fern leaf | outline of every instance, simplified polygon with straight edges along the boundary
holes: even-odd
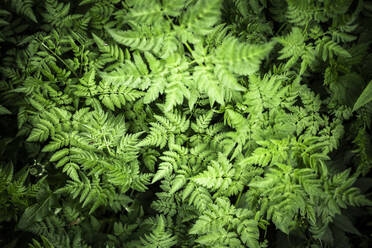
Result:
[[[182,17],[181,25],[185,26],[187,28],[192,32],[202,35],[206,35],[211,31],[211,27],[219,22],[221,13],[220,10],[222,2],[221,0],[203,0],[195,2],[196,4],[189,8],[187,10]]]
[[[54,162],[60,160],[68,154],[70,153],[69,149],[67,148],[63,148],[65,149],[60,150],[53,154],[53,155],[50,159],[51,162]]]
[[[43,218],[49,214],[51,208],[52,200],[52,195],[50,195],[40,202],[30,206],[27,208],[25,210],[20,218],[19,222],[18,220],[17,228],[24,230],[31,225],[42,220]]]
[[[108,56],[109,56],[114,60],[120,63],[124,63],[124,59],[129,59],[127,56],[120,47],[116,44],[110,45],[104,42],[101,38],[94,34],[92,34],[93,38],[97,45],[100,51]]]
[[[241,239],[248,247],[253,248],[259,248],[260,246],[258,241],[259,239],[259,232],[258,225],[257,221],[251,219],[248,219],[241,221],[237,227],[237,233],[239,233]]]
[[[174,194],[174,193],[182,188],[183,188],[186,183],[186,177],[183,175],[177,175],[175,178],[170,191],[170,194]]]
[[[49,129],[45,126],[39,123],[32,131],[31,133],[27,139],[27,141],[31,142],[35,142],[38,141],[42,142],[48,139],[49,135]]]
[[[158,1],[153,1],[149,2],[144,0],[140,0],[136,1],[134,6],[130,9],[129,13],[123,18],[124,21],[129,22],[135,22],[148,25],[155,25],[159,23],[163,18],[162,14],[163,14],[161,6]]]
[[[11,112],[7,109],[1,105],[0,106],[0,115],[4,115],[11,114]]]
[[[316,41],[316,51],[323,60],[324,61],[325,61],[329,58],[330,59],[332,59],[334,55],[347,58],[351,57],[351,54],[334,41],[329,38],[331,37],[326,36],[322,38],[324,39],[320,39]]]
[[[186,187],[183,197],[188,198],[189,205],[190,204],[194,206],[200,211],[202,212],[205,211],[212,202],[212,198],[210,194],[206,188],[202,187],[195,187],[195,185],[192,187]],[[192,189],[193,187],[194,189],[189,196],[189,197],[186,196],[189,190]]]
[[[289,0],[287,1],[286,1],[288,5],[286,16],[289,20],[289,22],[294,23],[297,25],[303,26],[310,22],[313,19],[317,9],[315,7],[313,3],[311,2],[305,1],[301,1]],[[322,16],[322,13],[320,13],[320,16]]]
[[[218,63],[224,65],[231,71],[237,74],[242,75],[249,75],[255,73],[259,68],[261,61],[267,56],[274,46],[275,42],[269,42],[263,45],[246,44],[239,42],[236,38],[229,37],[224,40],[221,46],[216,49],[216,58],[218,59]]]
[[[213,111],[209,111],[205,114],[201,115],[200,114],[196,120],[196,123],[192,123],[191,126],[192,129],[197,132],[201,133],[205,132],[205,129],[207,129],[213,117]]]
[[[177,244],[177,241],[175,237],[165,229],[165,219],[162,215],[157,217],[157,222],[156,226],[153,230],[149,235],[145,234],[143,238],[141,236],[142,247],[146,248],[159,247],[169,248],[172,247]]]
[[[32,21],[36,23],[38,22],[32,8],[34,4],[34,1],[32,0],[12,0],[11,2],[11,6],[15,9],[17,13],[25,16],[32,20]]]
[[[211,106],[216,102],[222,105],[224,105],[224,95],[225,91],[214,74],[210,71],[208,67],[202,66],[197,66],[195,69],[194,74],[195,80],[198,86],[199,91],[207,94],[209,98],[210,104]]]
[[[147,91],[147,92],[144,98],[144,103],[150,103],[159,98],[159,94],[163,94],[164,91],[166,86],[166,82],[164,80],[160,80],[157,82],[152,83]]]
[[[172,83],[167,85],[167,87],[165,91],[166,95],[165,106],[164,111],[168,112],[172,110],[174,106],[178,104],[182,104],[185,96],[186,98],[190,98],[190,91],[181,83],[176,82],[178,83]]]
[[[159,166],[159,168],[155,175],[154,176],[152,180],[152,184],[153,183],[171,174],[173,170],[173,165],[167,162],[162,162]]]
[[[232,178],[234,178],[235,172],[231,163],[224,158],[222,154],[219,154],[219,162],[213,161],[210,166],[208,166],[207,170],[201,173],[193,178],[192,179],[195,183],[201,185],[214,191],[218,190],[226,193],[226,195],[229,195],[227,191],[232,183]]]
[[[358,98],[353,107],[353,112],[367,104],[371,101],[372,101],[372,81],[370,81],[367,86],[363,91],[361,94]]]
[[[167,16],[172,16],[176,17],[181,15],[182,12],[181,12],[184,7],[186,3],[186,1],[184,0],[164,0],[166,1],[162,1],[162,6],[164,14],[169,15]]]
[[[163,40],[163,35],[153,36],[148,38],[144,38],[139,32],[130,30],[128,31],[115,30],[107,28],[106,29],[106,30],[111,37],[117,42],[120,44],[137,49],[138,49],[144,52],[147,51],[152,51],[156,53],[157,54],[161,51]]]

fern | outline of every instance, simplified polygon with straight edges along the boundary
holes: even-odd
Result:
[[[124,63],[124,59],[129,59],[129,54],[128,50],[126,50],[125,54],[124,51],[116,44],[109,45],[103,40],[99,37],[97,35],[93,34],[93,36],[94,40],[98,47],[101,53],[102,52],[103,53],[98,62],[99,63],[99,67],[103,67],[107,64],[110,63],[114,63],[108,67],[107,69],[106,67],[106,71],[110,71],[110,69],[108,68],[114,68],[120,64]]]
[[[284,68],[288,70],[290,68],[295,65],[297,61],[301,58],[302,60],[300,70],[300,75],[304,74],[307,68],[312,65],[315,61],[315,51],[313,46],[308,46],[305,42],[305,38],[301,31],[297,28],[293,28],[291,33],[287,36],[278,38],[277,41],[285,47],[280,51],[281,55],[278,59],[289,59],[286,63]]]
[[[252,74],[258,70],[261,61],[264,57],[268,55],[270,51],[273,47],[274,43],[268,43],[264,45],[254,45],[242,44],[237,40],[231,37],[227,37],[224,41],[220,47],[216,51],[217,58],[220,63],[224,63],[227,68],[233,72],[242,75],[248,75]]]
[[[327,58],[332,59],[334,55],[340,56],[343,57],[351,57],[350,53],[346,50],[344,49],[335,42],[331,40],[330,39],[330,38],[326,36],[322,40],[318,40],[316,48],[316,52],[321,56],[323,60],[327,60]]]
[[[145,234],[143,239],[142,237],[141,239],[143,247],[171,247],[176,244],[176,240],[170,233],[166,232],[165,228],[164,217],[160,216],[159,215],[157,223],[156,228],[154,228],[153,232],[148,235]]]
[[[110,0],[57,1],[6,0],[0,3],[0,45],[3,55],[0,59],[0,208],[0,246],[35,247],[123,247],[244,247],[320,247],[353,246],[368,247],[368,208],[371,204],[370,193],[371,145],[370,139],[372,112],[370,101],[371,60],[370,45],[371,7],[366,1],[220,0],[132,0],[128,1]]]
[[[215,245],[224,246],[229,245],[233,247],[239,247],[244,244],[250,247],[259,247],[258,238],[259,234],[257,224],[252,218],[252,213],[248,210],[236,209],[232,206],[224,198],[217,198],[215,204],[210,204],[210,210],[206,211],[205,215],[200,216],[193,227],[189,230],[191,234],[196,234],[199,236],[197,242],[203,245]],[[242,236],[239,240],[237,233]],[[231,223],[227,226],[222,223]],[[224,222],[220,223],[222,219]]]
[[[210,29],[213,25],[217,24],[220,18],[220,12],[219,10],[221,6],[221,1],[219,0],[207,1],[203,0],[199,1],[187,10],[184,14],[181,19],[181,27],[184,26],[186,31],[194,33],[197,35],[204,35],[208,33]],[[192,40],[189,41],[193,42]]]
[[[371,80],[365,89],[364,89],[362,93],[358,98],[356,102],[353,107],[353,111],[354,111],[365,105],[371,101],[371,95],[372,85]]]
[[[77,232],[73,234],[64,229],[63,223],[56,217],[52,216],[47,218],[42,222],[39,223],[35,226],[28,230],[34,233],[38,234],[41,239],[41,243],[34,239],[30,247],[36,247],[34,248],[43,247],[49,247],[51,248],[63,246],[66,247],[89,247],[82,241],[81,232]]]
[[[37,23],[38,22],[36,17],[34,13],[32,7],[33,9],[34,1],[32,0],[12,0],[11,2],[11,6],[14,10],[15,8],[16,13],[23,15],[31,20],[35,23]]]
[[[182,115],[176,112],[177,113],[165,113],[165,117],[161,116],[154,116],[158,122],[151,123],[152,127],[150,128],[150,132],[148,136],[139,144],[139,146],[150,145],[154,145],[158,146],[162,148],[166,145],[167,141],[171,136],[170,135],[174,134],[178,134],[186,131],[189,127],[189,120],[187,120],[185,115]]]

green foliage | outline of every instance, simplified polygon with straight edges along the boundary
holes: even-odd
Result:
[[[221,247],[244,247],[243,245],[250,247],[260,247],[258,240],[259,236],[258,224],[256,220],[253,219],[253,212],[246,209],[237,209],[230,205],[229,201],[223,198],[216,199],[216,203],[209,206],[210,210],[205,211],[205,213],[199,217],[193,226],[190,230],[190,234],[198,234],[199,238],[195,241],[204,245],[215,245]]]
[[[362,93],[358,98],[353,107],[353,111],[354,111],[367,104],[372,100],[372,81],[370,81],[367,86],[363,91]]]
[[[34,1],[32,0],[13,0],[11,1],[10,2],[10,6],[14,9],[16,13],[24,16],[30,19],[34,22],[37,23],[37,21],[36,17],[32,8],[34,4]]]
[[[371,79],[371,5],[368,1],[250,0],[86,0],[79,1],[58,0],[5,0],[0,3],[0,227],[0,247],[220,247],[370,247],[368,226],[371,209],[372,128]]]
[[[157,218],[157,222],[155,226],[156,226],[151,233],[147,235],[146,233],[142,239],[141,237],[142,247],[147,247],[151,248],[156,247],[171,247],[176,244],[177,244],[176,238],[171,235],[173,234],[168,233],[165,229],[165,219],[162,215]]]

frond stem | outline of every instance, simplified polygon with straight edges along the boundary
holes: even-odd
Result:
[[[239,203],[240,201],[240,199],[242,195],[243,190],[241,190],[236,201],[235,206],[236,208]]]
[[[73,73],[76,78],[79,78],[75,71],[70,68],[63,59],[54,52],[40,40],[38,39],[41,43],[42,46],[46,49],[54,56],[59,60]]]

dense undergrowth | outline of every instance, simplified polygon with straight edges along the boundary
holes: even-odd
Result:
[[[0,133],[0,247],[7,247],[242,247],[371,247],[371,185],[372,152],[371,141],[372,99],[372,2],[364,0],[190,0],[64,0],[0,0]]]

